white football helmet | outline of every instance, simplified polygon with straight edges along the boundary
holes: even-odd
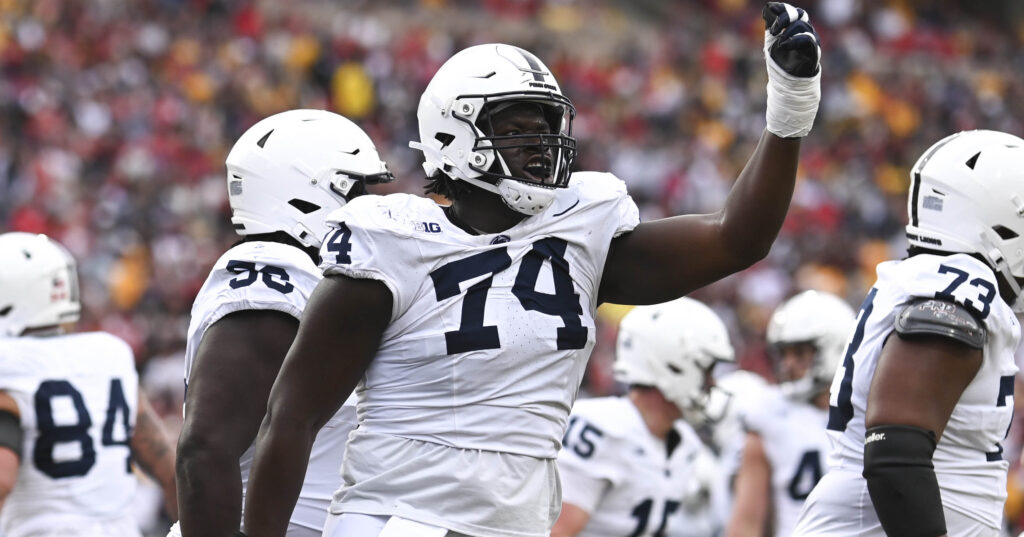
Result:
[[[845,301],[830,293],[808,290],[793,296],[775,309],[769,321],[767,329],[767,341],[775,347],[804,343],[809,343],[815,347],[816,352],[810,368],[802,378],[781,382],[780,389],[794,400],[809,400],[828,387],[844,355],[846,342],[855,323],[856,313]]]
[[[570,134],[575,111],[573,105],[562,93],[552,73],[541,61],[528,51],[506,44],[487,44],[467,48],[454,55],[438,70],[421,97],[417,113],[421,142],[411,142],[410,146],[423,152],[425,157],[424,169],[429,177],[440,171],[457,180],[462,180],[499,195],[511,209],[530,216],[541,212],[554,201],[554,188],[567,187],[572,163],[576,154],[576,141]],[[489,117],[507,105],[525,102],[541,104],[553,134],[494,136],[489,127],[483,128]],[[512,175],[503,158],[494,147],[496,141],[502,148],[542,146],[552,152],[552,161],[546,175],[552,179],[551,183]]]
[[[624,316],[619,326],[614,371],[616,380],[628,384],[655,387],[682,411],[685,420],[696,425],[709,420],[714,421],[722,417],[710,414],[712,394],[720,390],[706,386],[706,376],[717,361],[734,362],[735,356],[725,325],[709,307],[695,300],[684,297],[666,303],[636,307]],[[725,404],[715,405],[719,413],[724,412]],[[720,397],[728,398],[728,394],[721,392]]]
[[[0,318],[0,335],[17,337],[26,329],[57,326],[64,323],[76,322],[79,318],[80,308],[76,264],[70,253],[61,245],[44,235],[19,232],[10,232],[0,235]]]
[[[940,140],[922,155],[912,169],[906,235],[911,246],[937,251],[978,254],[997,272],[1001,274],[1014,293],[1012,306],[1015,312],[1024,312],[1024,298],[1016,278],[1024,276],[1024,140],[1013,135],[996,131],[977,130],[957,133]]]
[[[328,213],[342,206],[349,200],[365,192],[365,185],[390,182],[393,178],[368,135],[354,123],[342,116],[327,111],[302,109],[283,112],[265,118],[248,129],[235,143],[226,159],[229,200],[232,211],[231,222],[239,236],[283,231],[306,247],[319,247],[328,229],[325,220]]]

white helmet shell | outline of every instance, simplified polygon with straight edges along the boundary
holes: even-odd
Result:
[[[27,329],[48,327],[78,321],[80,313],[80,305],[76,264],[72,256],[63,246],[44,235],[18,232],[0,234],[0,320],[0,334],[15,337]]]
[[[706,375],[717,361],[735,362],[735,355],[725,325],[713,310],[698,301],[684,297],[666,303],[636,307],[624,316],[619,327],[614,368],[615,377],[618,381],[632,385],[652,386],[660,390],[665,397],[679,408],[688,422],[697,424],[711,417],[706,414],[712,391],[705,386]]]
[[[538,214],[554,201],[554,189],[567,186],[571,165],[576,153],[576,143],[570,132],[575,110],[570,101],[565,97],[550,70],[530,52],[506,44],[486,44],[463,49],[444,63],[432,79],[421,97],[417,113],[421,141],[409,144],[425,154],[424,170],[429,177],[439,172],[499,195],[512,210],[529,215]],[[493,136],[478,127],[478,121],[508,105],[527,102],[541,104],[553,134],[532,134]],[[551,183],[542,183],[513,175],[494,145],[542,146],[552,152]]]
[[[284,231],[306,247],[319,247],[328,228],[325,222],[328,213],[344,205],[348,199],[364,193],[366,184],[389,182],[393,179],[368,135],[354,123],[340,115],[322,110],[292,110],[270,116],[254,124],[237,140],[226,159],[229,200],[232,211],[232,223],[239,236]]]
[[[905,233],[911,246],[942,252],[978,254],[1006,281],[1015,294],[1013,309],[1018,312],[1024,311],[1024,298],[1015,277],[1024,277],[1024,140],[1016,136],[998,131],[976,130],[957,133],[938,141],[920,157],[911,173],[911,191],[908,200],[908,222]]]
[[[767,329],[767,342],[776,347],[808,342],[815,347],[816,351],[812,364],[804,377],[780,383],[780,388],[793,399],[808,400],[829,386],[845,352],[845,346],[855,322],[856,314],[847,303],[835,295],[821,291],[809,290],[795,295],[776,308],[769,321]]]

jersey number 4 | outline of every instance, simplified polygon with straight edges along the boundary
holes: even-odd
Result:
[[[37,417],[39,434],[32,452],[32,461],[39,471],[55,479],[86,475],[96,462],[96,453],[93,439],[89,434],[92,421],[82,395],[72,384],[65,380],[48,380],[41,383],[34,396],[34,407]],[[125,397],[120,379],[115,378],[110,381],[108,406],[106,410],[101,442],[103,446],[120,445],[129,446],[132,431],[129,417],[130,407]],[[72,424],[57,424],[54,416],[53,403],[56,398],[68,398],[76,415],[76,422]],[[120,420],[123,430],[122,440],[114,440],[114,428]],[[65,453],[77,451],[77,458],[67,457],[63,460],[57,460],[56,453],[61,452]],[[130,448],[125,470],[131,472]],[[67,446],[78,444],[78,450],[69,450]]]
[[[587,341],[588,330],[581,322],[582,309],[579,294],[575,292],[565,255],[567,243],[561,239],[550,237],[533,243],[532,248],[522,260],[513,287],[512,292],[525,310],[560,317],[565,325],[556,329],[557,349],[582,349]],[[483,324],[486,299],[494,275],[510,267],[512,262],[506,246],[482,252],[447,264],[430,273],[435,289],[436,300],[441,301],[459,295],[461,283],[486,275],[490,275],[469,287],[463,300],[461,324],[458,330],[445,332],[447,355],[479,350],[501,348],[497,326]],[[554,287],[554,294],[538,292],[536,286],[544,261],[550,261]]]

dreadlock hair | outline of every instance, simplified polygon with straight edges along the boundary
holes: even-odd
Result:
[[[427,178],[427,184],[424,189],[426,194],[436,194],[444,197],[451,201],[463,198],[469,194],[473,186],[463,181],[459,181],[453,178],[442,171],[438,170],[432,175]]]

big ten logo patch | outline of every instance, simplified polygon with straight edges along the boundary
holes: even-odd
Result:
[[[416,232],[417,231],[429,233],[441,233],[441,228],[438,222],[417,222],[415,225]]]

